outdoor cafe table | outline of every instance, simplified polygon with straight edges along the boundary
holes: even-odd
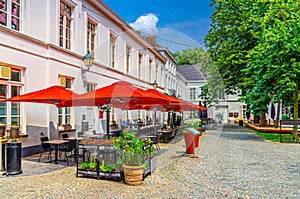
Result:
[[[45,141],[42,143],[52,144],[50,145],[55,145],[55,158],[54,163],[57,164],[58,164],[58,161],[62,161],[58,159],[58,149],[59,145],[65,144],[69,142],[68,140],[48,140],[50,141]],[[53,161],[48,161],[51,162]]]
[[[153,141],[153,140],[157,138],[157,135],[141,135],[143,136],[139,136],[143,139],[149,139]]]
[[[65,138],[65,140],[74,141],[75,141],[74,151],[74,155],[76,161],[77,159],[77,149],[78,141],[85,139],[84,137],[67,137],[69,138]]]

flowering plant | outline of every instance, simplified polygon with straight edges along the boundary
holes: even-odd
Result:
[[[186,119],[185,123],[187,127],[199,128],[201,125],[201,120],[198,118],[195,118],[187,120]]]
[[[111,140],[102,139],[98,138],[86,138],[82,140],[81,139],[80,144],[93,144],[98,145],[96,144],[107,145],[112,145],[112,144]]]
[[[66,127],[70,127],[72,125],[70,124],[64,124],[61,126]]]
[[[134,135],[134,132],[131,132],[124,130],[121,136],[112,138],[112,143],[114,146],[122,151],[122,159],[125,165],[130,166],[139,166],[144,164],[144,155],[149,151],[147,150],[154,151],[155,151],[154,145],[147,149],[145,151],[143,147],[144,147],[152,142],[150,139],[142,139]]]

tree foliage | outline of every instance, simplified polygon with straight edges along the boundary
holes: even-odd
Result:
[[[241,70],[246,68],[249,62],[248,51],[256,45],[258,39],[253,36],[257,30],[259,28],[249,20],[253,11],[251,9],[252,3],[258,0],[212,0],[212,5],[214,8],[214,12],[212,16],[212,26],[208,34],[205,39],[206,44],[209,53],[221,75],[225,85],[227,93],[235,93],[236,89],[248,90],[252,85],[251,81],[246,84],[242,84],[242,80],[249,77]]]
[[[224,96],[224,87],[222,79],[218,70],[214,64],[213,61],[207,52],[202,48],[196,48],[194,49],[190,49],[184,50],[181,52],[176,52],[174,55],[178,62],[178,65],[192,65],[196,64],[200,66],[201,70],[200,72],[201,72],[206,79],[207,80],[207,84],[203,87],[201,89],[201,93],[199,97],[203,97],[203,101],[207,106],[211,106],[214,103],[218,103],[218,99],[223,96]]]
[[[282,99],[284,104],[289,104],[292,100],[294,95],[294,119],[298,119],[298,87],[300,71],[300,9],[298,0],[212,0],[212,5],[215,10],[212,17],[212,28],[206,38],[206,42],[209,52],[221,74],[227,89],[243,89],[245,95],[243,99],[251,106],[252,111],[256,114],[262,111],[267,111],[267,105],[271,102],[278,102]],[[276,85],[270,83],[276,81]]]
[[[192,65],[196,64],[201,65],[203,64],[203,61],[207,54],[205,50],[202,48],[196,48],[192,49],[187,49],[180,52],[178,52],[174,53],[174,56],[178,62],[178,65]]]

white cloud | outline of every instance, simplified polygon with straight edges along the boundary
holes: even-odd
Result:
[[[157,16],[151,13],[148,13],[150,14],[140,16],[135,22],[128,24],[134,29],[150,35],[157,35],[158,31],[157,28],[157,24],[159,20]]]

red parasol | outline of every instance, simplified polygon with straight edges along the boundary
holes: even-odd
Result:
[[[206,108],[205,107],[193,104],[179,99],[179,102],[177,103],[173,103],[169,105],[169,109],[172,110],[176,111],[174,112],[185,111],[194,111],[192,110],[204,111],[208,109]]]
[[[133,104],[139,105],[146,104],[159,104],[168,103],[168,100],[164,98],[134,86],[130,82],[120,81],[104,87],[98,89],[81,95],[73,99],[73,104],[80,106],[101,106],[106,104],[110,104],[115,107]]]
[[[140,106],[146,104],[162,104],[170,102],[163,97],[161,97],[152,93],[134,86],[130,83],[125,81],[120,81],[107,86],[103,87],[87,93],[81,95],[73,99],[72,106],[100,106],[109,104],[113,107],[120,108],[135,108],[135,106]],[[107,134],[109,138],[109,111],[107,111]],[[67,104],[71,102],[67,102]]]
[[[32,92],[18,96],[13,97],[6,100],[6,101],[17,102],[30,102],[39,103],[54,104],[59,107],[63,105],[67,100],[72,100],[74,96],[75,97],[79,95],[69,90],[62,86],[59,86],[55,85],[48,88]]]

